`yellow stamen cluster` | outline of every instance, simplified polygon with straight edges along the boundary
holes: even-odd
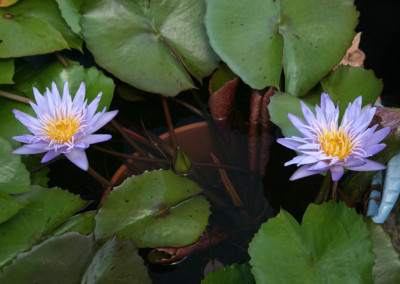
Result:
[[[340,129],[338,130],[331,130],[333,131],[324,130],[318,137],[319,143],[321,146],[321,150],[325,152],[327,156],[337,157],[341,160],[351,155],[352,151],[354,147],[354,142],[352,138],[345,132]]]
[[[56,118],[51,120],[46,123],[45,131],[48,138],[52,144],[56,144],[60,145],[66,143],[72,143],[72,137],[77,133],[80,128],[80,119],[74,116],[70,116],[66,118]]]

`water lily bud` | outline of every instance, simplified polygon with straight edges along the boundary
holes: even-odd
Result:
[[[179,174],[184,175],[188,174],[192,167],[192,162],[188,156],[183,152],[179,146],[177,146],[174,151],[172,168],[175,172]]]

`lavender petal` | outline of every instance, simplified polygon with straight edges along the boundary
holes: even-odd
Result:
[[[382,170],[386,168],[386,166],[374,161],[366,159],[366,163],[364,165],[353,167],[346,167],[350,170],[355,171],[375,171]]]
[[[71,151],[65,154],[65,155],[70,161],[83,170],[87,171],[89,166],[86,154],[85,155],[85,151],[81,150],[73,150]]]
[[[383,140],[390,132],[391,131],[391,127],[390,126],[379,130],[372,134],[370,138],[367,141],[365,145],[366,146],[368,146],[376,144]]]
[[[41,163],[45,163],[55,158],[61,154],[62,154],[61,152],[57,152],[53,150],[52,150],[48,152],[43,156],[43,157],[41,161]]]
[[[290,179],[291,181],[305,177],[309,176],[323,172],[324,171],[320,171],[310,170],[311,165],[305,165],[301,167],[290,177]]]
[[[330,168],[330,166],[328,162],[324,161],[319,161],[319,162],[313,165],[310,169],[310,170],[317,171],[321,171],[319,172],[325,171]]]
[[[301,143],[296,141],[294,141],[290,138],[278,138],[277,141],[280,144],[288,148],[293,150],[297,150],[298,147],[304,144]]]
[[[29,134],[25,134],[21,136],[17,136],[11,137],[15,140],[19,142],[26,143],[31,143],[31,142],[34,137],[34,136]]]
[[[29,131],[35,134],[41,127],[41,125],[39,121],[35,118],[30,115],[27,114],[18,110],[14,109],[13,112],[16,118],[17,119],[23,124],[26,126]]]
[[[102,127],[114,118],[118,112],[118,110],[114,110],[114,111],[107,112],[101,115],[98,119],[91,127],[88,132],[88,134],[92,134],[93,133]]]
[[[386,146],[386,144],[382,144],[384,143],[380,144],[379,144],[371,146],[364,148],[366,154],[365,157],[368,157],[373,155],[379,152],[385,148]]]
[[[17,148],[12,151],[11,153],[16,154],[34,154],[46,152],[48,150],[42,149],[34,149],[25,147],[25,145],[22,146]]]
[[[82,82],[74,98],[72,104],[78,106],[82,106],[84,101],[85,95],[85,93],[86,87],[84,82]]]
[[[87,112],[86,116],[87,120],[91,120],[97,109],[101,98],[102,97],[102,93],[98,93],[100,94],[89,104],[87,108]]]
[[[311,131],[308,128],[306,121],[294,115],[289,113],[288,116],[288,117],[299,132],[303,137],[311,137],[312,135]]]
[[[353,167],[356,167],[361,166],[366,164],[366,160],[364,159],[358,159],[354,158],[350,160],[345,162],[343,165],[345,168]]]
[[[80,142],[89,144],[93,144],[106,141],[112,138],[112,136],[108,134],[93,134],[86,136],[78,141]]]
[[[332,179],[333,181],[337,181],[343,176],[344,172],[344,168],[340,166],[334,166],[330,168],[330,170],[332,175]]]

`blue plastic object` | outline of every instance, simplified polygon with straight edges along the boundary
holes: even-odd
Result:
[[[373,216],[372,220],[376,223],[384,223],[396,202],[400,192],[400,153],[391,159],[388,164],[386,172],[386,176],[384,184],[383,195],[381,201],[379,202],[375,199],[379,199],[380,195],[380,192],[375,190],[371,192],[370,196],[371,200],[370,199],[367,212],[367,216]],[[379,181],[379,176],[375,176],[373,182],[373,183]]]

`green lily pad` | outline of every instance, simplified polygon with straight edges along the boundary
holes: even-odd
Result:
[[[6,193],[2,191],[0,191],[0,224],[6,221],[12,217],[12,216],[16,215],[19,210],[24,207],[24,206],[11,196]]]
[[[231,284],[236,283],[247,284],[251,284],[255,283],[254,277],[251,273],[251,267],[249,263],[239,264],[234,264],[218,270],[207,275],[205,279],[200,282],[203,284],[216,284],[214,283],[223,284]]]
[[[58,227],[53,231],[52,231],[50,235],[59,236],[67,232],[75,231],[81,233],[79,234],[87,235],[91,234],[93,231],[95,226],[95,222],[94,218],[97,213],[97,211],[87,211],[87,212],[70,217],[69,219],[65,221],[62,225]]]
[[[30,176],[24,165],[21,161],[21,155],[11,154],[12,148],[10,142],[1,137],[0,136],[0,191],[11,194],[14,194],[26,192],[30,190]]]
[[[224,86],[226,83],[231,81],[238,77],[237,75],[232,72],[226,64],[221,64],[219,68],[215,71],[210,79],[209,90],[214,93],[215,92]]]
[[[82,40],[72,32],[61,16],[56,3],[50,0],[30,0],[28,1],[22,1],[15,5],[0,10],[0,39],[2,40],[0,44],[0,58],[18,57],[32,55],[50,53],[59,50],[72,48],[81,50]]]
[[[361,67],[339,66],[339,68],[323,79],[321,82],[322,87],[325,93],[329,94],[334,103],[339,103],[340,109],[340,117],[342,117],[349,103],[354,101],[357,97],[362,96],[363,98],[363,106],[370,104],[374,104],[376,100],[381,93],[383,88],[383,83],[381,79],[376,78],[372,70],[367,70]]]
[[[102,110],[105,106],[108,108],[111,102],[113,95],[115,86],[112,79],[104,75],[101,71],[94,67],[91,67],[86,69],[78,63],[73,61],[69,61],[70,65],[65,68],[59,61],[55,61],[44,68],[35,76],[22,82],[16,84],[13,88],[15,93],[22,94],[30,99],[34,100],[33,89],[31,88],[35,87],[43,94],[47,87],[51,90],[51,82],[55,82],[61,95],[66,81],[69,83],[69,92],[74,97],[82,81],[86,83],[86,96],[89,104],[102,91],[102,97],[97,110]]]
[[[85,271],[87,263],[91,260],[96,251],[97,246],[94,241],[92,236],[87,236],[81,235],[75,232],[71,232],[58,237],[53,237],[34,247],[29,251],[24,253],[20,253],[10,266],[5,267],[2,273],[0,273],[0,283],[79,283]]]
[[[0,59],[0,84],[13,84],[14,67],[14,59],[12,58],[8,59]]]
[[[119,283],[152,283],[151,279],[150,279],[142,258],[138,255],[138,251],[131,241],[127,240],[120,240],[115,236],[111,239],[100,248],[92,260],[86,271],[81,283],[102,283],[106,284]]]
[[[29,133],[27,129],[20,121],[16,119],[12,110],[17,109],[33,116],[36,115],[32,108],[28,105],[11,100],[10,99],[0,98],[0,133],[2,137],[8,140],[11,144],[13,148],[18,147],[21,143],[16,141],[12,139],[13,136],[17,136]]]
[[[291,113],[303,119],[300,101],[302,101],[315,113],[314,109],[316,104],[320,105],[320,98],[322,92],[328,93],[335,104],[339,103],[340,110],[340,117],[342,117],[349,103],[353,101],[362,94],[363,99],[362,104],[364,106],[368,104],[374,104],[381,91],[383,86],[381,80],[376,78],[372,70],[366,70],[361,67],[340,66],[339,68],[332,72],[321,81],[321,86],[317,85],[314,89],[310,91],[308,95],[301,98],[294,97],[288,94],[278,93],[272,96],[268,108],[270,113],[271,121],[280,127],[285,137],[300,136],[297,130],[288,118],[286,114]]]
[[[353,0],[334,0],[330,1],[308,0],[299,1],[287,0],[256,0],[252,1],[232,0],[206,0],[207,8],[205,22],[211,45],[224,62],[249,85],[256,89],[262,89],[268,86],[279,87],[282,66],[285,74],[286,92],[298,96],[303,96],[340,61],[350,46],[355,33],[354,29],[357,24],[358,13],[353,4]]]
[[[315,106],[316,104],[320,105],[320,100],[321,94],[314,93],[314,94],[305,96],[305,97],[300,99],[289,94],[281,93],[275,93],[270,99],[270,103],[268,107],[269,112],[271,121],[275,124],[280,127],[284,136],[286,137],[290,137],[294,136],[301,137],[300,133],[297,130],[289,119],[287,115],[289,113],[293,114],[301,118],[304,118],[301,108],[300,101],[303,101],[315,114]]]
[[[202,196],[197,195],[202,191],[195,182],[175,174],[169,170],[158,170],[127,178],[121,185],[115,188],[107,198],[96,217],[95,235],[97,239],[104,239],[115,234],[124,239],[131,239],[139,247],[161,247],[165,246],[180,247],[189,245],[197,241],[199,237],[204,231],[210,214],[208,201]]]
[[[393,284],[400,283],[400,254],[398,250],[393,246],[391,237],[388,233],[383,230],[383,226],[381,224],[377,224],[372,221],[370,217],[366,221],[368,230],[369,230],[371,239],[373,243],[373,251],[377,256],[375,260],[375,264],[372,271],[374,283],[379,284]]]
[[[34,185],[42,186],[43,187],[47,187],[48,185],[49,180],[48,176],[47,176],[50,171],[50,169],[49,167],[45,167],[35,172],[31,173],[31,184]]]
[[[188,0],[155,1],[139,0],[134,1],[126,0],[110,1],[104,0],[91,0],[85,2],[81,21],[84,38],[88,48],[94,56],[97,63],[123,81],[146,91],[170,96],[174,96],[184,90],[195,87],[190,75],[200,80],[211,73],[217,66],[219,60],[209,45],[203,22],[205,7],[204,1]]]
[[[57,3],[62,15],[66,22],[73,32],[81,36],[82,36],[81,31],[81,27],[79,22],[81,17],[80,10],[83,3],[81,0],[56,0]]]
[[[248,250],[251,257],[252,272],[257,283],[373,283],[372,274],[372,268],[374,264],[375,256],[372,250],[372,243],[369,237],[369,233],[361,216],[356,214],[355,210],[347,208],[344,203],[337,203],[331,201],[320,205],[310,205],[304,214],[301,227],[297,222],[288,212],[281,210],[280,215],[265,222],[250,244]]]
[[[48,176],[47,176],[51,169],[47,166],[43,167],[40,168],[40,169],[30,173],[31,186],[32,185],[37,185],[43,187],[47,187],[48,185],[49,180]],[[33,155],[22,155],[21,157],[23,162],[28,170],[31,170],[37,168],[35,167],[43,166],[43,164],[41,164],[41,158]]]
[[[32,186],[31,191],[18,195],[13,197],[24,206],[15,216],[4,223],[0,224],[0,267],[6,264],[14,258],[17,254],[30,248],[39,241],[45,235],[64,222],[68,218],[81,208],[86,202],[79,197],[59,188],[53,188],[49,189],[36,186]]]

